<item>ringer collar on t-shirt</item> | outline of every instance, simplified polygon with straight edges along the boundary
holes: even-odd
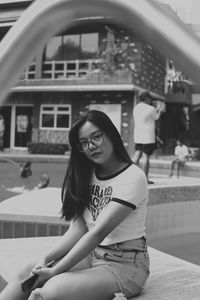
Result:
[[[103,180],[101,181],[106,180],[108,180],[113,178],[117,176],[122,173],[132,165],[134,163],[130,163],[124,167],[120,170],[110,175],[106,176],[98,176],[96,172],[96,169],[95,171],[95,175],[98,180]]]

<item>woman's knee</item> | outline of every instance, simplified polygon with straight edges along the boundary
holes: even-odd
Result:
[[[64,282],[61,274],[61,276],[57,275],[58,276],[53,277],[46,282],[43,287],[40,288],[35,290],[34,293],[39,295],[37,296],[41,298],[32,298],[35,300],[48,300],[67,299],[73,299],[73,296],[77,289],[77,285],[75,286],[72,279],[72,281],[71,282],[70,277],[67,279],[67,275],[65,273],[65,277]]]
[[[35,297],[33,300],[57,300],[61,291],[58,283],[57,282],[56,278],[53,277],[46,282],[43,287],[35,289],[32,293]],[[32,300],[32,298],[30,299],[31,300]]]
[[[27,299],[30,300],[46,300],[42,297],[41,292],[42,289],[38,288],[33,291],[32,292],[29,298]]]

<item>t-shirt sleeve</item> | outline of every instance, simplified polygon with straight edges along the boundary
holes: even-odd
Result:
[[[157,111],[155,107],[152,107],[152,116],[154,120],[157,120],[159,118],[158,115]]]
[[[112,200],[128,206],[133,208],[134,209],[143,201],[147,199],[148,195],[148,191],[146,178],[145,178],[141,175],[139,176],[135,176],[132,178],[127,178],[123,180],[116,185],[115,185],[113,189]]]

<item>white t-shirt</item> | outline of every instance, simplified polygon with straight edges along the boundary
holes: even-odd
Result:
[[[189,155],[189,151],[187,146],[183,145],[182,146],[178,145],[175,147],[175,155],[178,156],[179,159],[181,160],[185,160],[188,155]]]
[[[102,179],[98,179],[95,174],[93,174],[92,183],[90,187],[90,190],[92,198],[89,208],[86,208],[83,215],[88,230],[91,230],[95,224],[102,210],[106,208],[110,201],[115,201],[133,208],[132,212],[128,216],[125,220],[124,220],[102,241],[101,245],[108,245],[128,240],[139,238],[145,235],[145,224],[146,212],[148,197],[147,179],[143,171],[139,167],[133,164],[115,175]]]
[[[154,107],[143,102],[139,102],[135,107],[133,111],[134,125],[134,142],[138,144],[148,144],[155,143],[155,120],[157,120],[158,119],[155,107]]]

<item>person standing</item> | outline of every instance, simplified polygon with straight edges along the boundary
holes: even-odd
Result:
[[[156,148],[155,124],[156,120],[158,120],[165,107],[164,105],[160,105],[157,109],[152,104],[153,98],[148,90],[143,90],[138,93],[139,103],[135,107],[133,111],[134,129],[134,133],[135,151],[133,161],[138,165],[140,160],[143,154],[144,158],[143,169],[147,177],[149,184],[154,183],[149,180],[148,176],[149,170],[149,163],[150,157]]]
[[[4,137],[5,125],[3,116],[0,114],[0,151],[3,151],[4,149]]]
[[[50,300],[64,300],[68,299],[79,300],[83,299],[92,300],[113,299],[115,293],[121,293],[128,298],[138,295],[142,290],[149,275],[149,257],[146,243],[145,224],[148,196],[147,180],[144,173],[131,159],[124,146],[118,130],[107,115],[97,110],[91,110],[78,118],[70,129],[69,140],[71,151],[62,190],[62,215],[70,224],[69,228],[56,245],[47,253],[31,265],[14,280],[7,285],[0,295],[0,300],[35,300],[39,299]],[[31,272],[38,276],[33,287],[23,292],[21,288],[21,283]],[[46,266],[53,264],[54,260],[58,262],[50,268]]]
[[[180,167],[183,166],[190,156],[189,150],[187,146],[182,143],[181,141],[177,140],[177,147],[176,145],[174,153],[176,157],[172,162],[171,165],[171,171],[169,175],[170,178],[171,176],[172,178],[175,165],[177,165],[177,179],[179,176]]]

